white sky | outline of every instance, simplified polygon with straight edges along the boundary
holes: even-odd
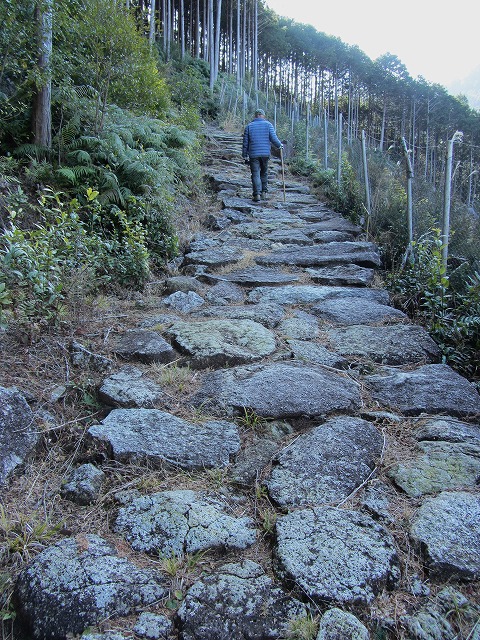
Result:
[[[395,0],[340,0],[266,0],[266,4],[279,15],[292,18],[298,22],[313,25],[317,30],[338,37],[345,43],[358,46],[372,59],[389,52],[397,56],[405,65],[413,78],[423,76],[427,81],[448,86],[452,81],[465,79],[480,63],[480,0]]]

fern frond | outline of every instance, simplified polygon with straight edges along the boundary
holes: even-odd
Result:
[[[79,164],[88,165],[92,165],[92,158],[90,154],[86,150],[82,149],[76,149],[78,150],[70,151],[67,155],[67,159],[74,161]]]
[[[21,145],[14,150],[14,155],[18,157],[35,159],[39,161],[49,155],[50,151],[46,146],[29,143],[26,143]]]
[[[72,168],[68,167],[61,167],[55,171],[55,175],[62,179],[66,180],[68,182],[73,186],[75,186],[78,184],[77,177],[74,172]]]

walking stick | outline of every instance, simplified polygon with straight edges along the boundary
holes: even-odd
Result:
[[[285,181],[284,162],[283,153],[283,149],[281,146],[280,151],[281,165],[282,173],[283,193],[283,198],[284,204],[286,201],[286,192]]]

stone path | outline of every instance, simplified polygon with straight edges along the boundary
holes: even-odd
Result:
[[[271,162],[271,194],[267,202],[252,203],[248,170],[240,162],[240,137],[213,130],[207,132],[209,161],[205,174],[219,204],[216,213],[208,216],[205,229],[192,238],[178,272],[165,282],[165,292],[158,312],[146,314],[139,326],[111,337],[107,354],[94,354],[105,373],[98,394],[113,409],[104,420],[89,428],[90,447],[108,459],[164,470],[218,474],[222,489],[176,487],[168,491],[127,491],[115,497],[119,508],[111,529],[140,553],[181,556],[198,552],[216,553],[217,562],[180,597],[178,612],[167,617],[159,605],[168,587],[166,574],[127,565],[103,539],[75,537],[47,548],[20,574],[15,597],[33,638],[58,638],[142,610],[134,625],[135,637],[192,640],[231,640],[316,637],[320,640],[371,638],[446,640],[480,638],[478,584],[480,569],[480,426],[480,398],[474,386],[441,362],[439,349],[422,328],[410,324],[406,316],[390,306],[388,292],[374,286],[374,274],[381,262],[378,247],[363,238],[362,230],[316,200],[305,185],[288,177],[284,201],[276,163]],[[33,445],[30,411],[17,392],[0,390],[4,407],[2,435],[10,417],[18,439],[18,452],[10,439],[3,465],[4,479]],[[94,465],[82,465],[68,481],[63,496],[80,504],[98,499],[105,480]],[[153,367],[186,375],[180,402],[173,402],[166,386],[148,375]],[[83,638],[114,640],[132,637],[132,625],[105,633],[88,631]],[[319,621],[315,636],[295,635],[310,615]],[[80,344],[71,353],[86,356]],[[269,552],[258,552],[260,542]]]

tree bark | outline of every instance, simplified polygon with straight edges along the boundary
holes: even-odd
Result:
[[[38,0],[36,7],[36,15],[38,46],[38,72],[39,78],[37,81],[34,109],[34,144],[50,149],[52,140],[51,105],[51,70],[53,15],[53,0]]]

